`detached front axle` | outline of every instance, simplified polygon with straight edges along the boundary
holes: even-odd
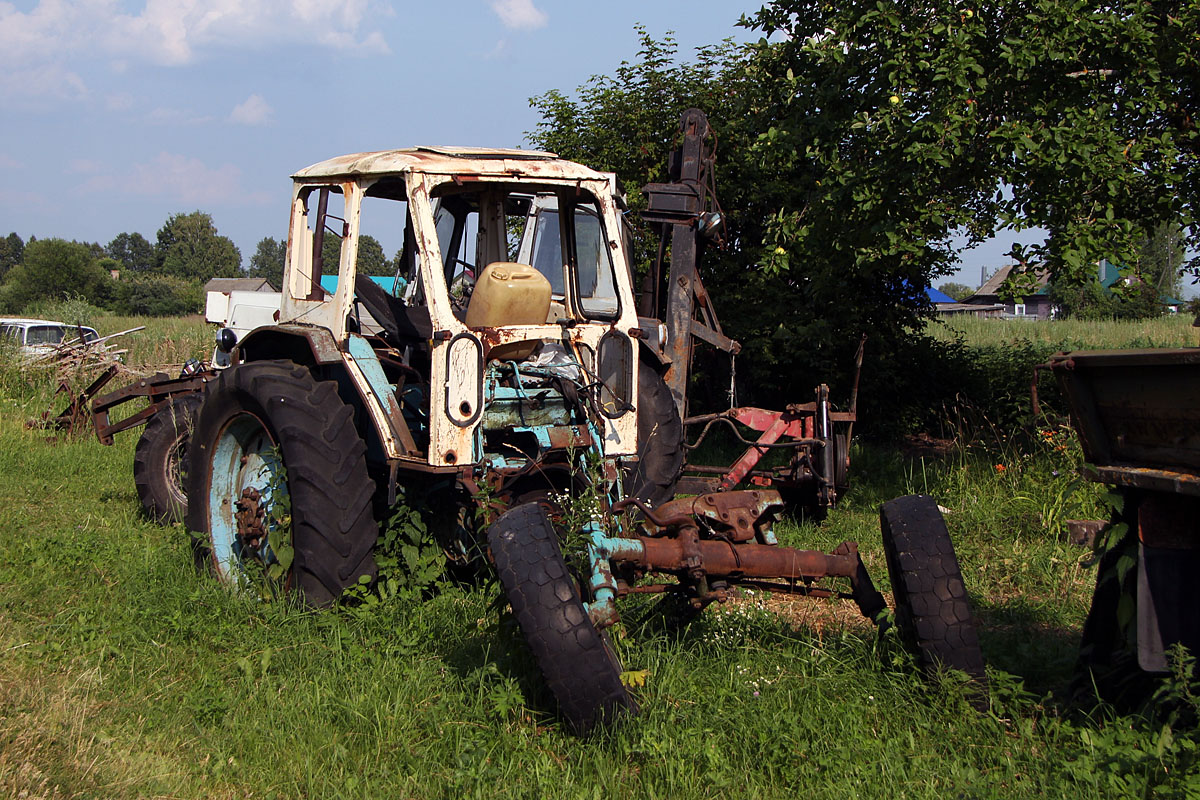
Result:
[[[642,534],[629,537],[611,537],[593,530],[589,547],[593,569],[591,587],[594,600],[589,606],[589,615],[598,627],[616,622],[615,597],[628,591],[614,576],[613,571],[675,575],[683,586],[703,587],[700,604],[725,596],[706,589],[715,583],[729,584],[741,580],[773,579],[787,582],[771,588],[809,593],[813,581],[825,578],[849,578],[853,589],[850,594],[864,615],[872,619],[886,607],[882,595],[876,590],[859,555],[856,542],[844,542],[831,553],[777,546],[769,523],[782,506],[778,493],[772,490],[726,492],[674,500],[655,510],[636,502],[617,503],[612,509],[617,512],[636,506],[643,513]]]

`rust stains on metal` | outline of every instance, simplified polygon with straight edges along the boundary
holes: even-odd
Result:
[[[662,517],[692,516],[704,519],[729,529],[729,538],[736,542],[749,541],[757,536],[763,523],[768,522],[772,515],[784,507],[778,492],[771,490],[753,490],[749,491],[715,493],[675,499],[661,506],[657,513]]]
[[[742,576],[752,578],[773,578],[791,580],[809,580],[827,577],[855,577],[859,562],[856,557],[749,543],[735,544],[731,542],[714,540],[701,540],[686,543],[680,538],[642,537],[645,554],[635,565],[650,571],[676,572],[701,570],[708,578]]]
[[[265,510],[261,502],[262,498],[258,490],[252,487],[246,487],[235,505],[236,510],[235,515],[237,530],[237,535],[242,542],[254,550],[258,550],[265,541],[267,537]]]

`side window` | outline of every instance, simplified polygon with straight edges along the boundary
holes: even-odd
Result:
[[[21,331],[17,326],[11,325],[2,325],[0,328],[0,340],[9,341],[21,344],[20,335]]]
[[[595,206],[591,203],[576,205],[573,216],[574,226],[575,261],[580,305],[586,316],[607,319],[614,318],[620,313],[610,253],[601,219]]]
[[[359,218],[359,234],[356,267],[357,274],[375,277],[382,286],[396,296],[403,296],[406,287],[412,276],[413,259],[406,249],[411,224],[409,220],[404,182],[402,178],[387,177],[368,187],[361,204]]]
[[[537,214],[532,249],[532,266],[548,279],[552,288],[552,294],[561,297],[564,293],[564,264],[560,238],[559,215],[557,211],[542,210]]]
[[[292,272],[288,290],[296,299],[322,300],[325,296],[321,280],[322,274],[337,274],[342,240],[349,231],[345,219],[345,203],[340,186],[315,186],[307,188],[300,193],[302,230],[293,239]]]

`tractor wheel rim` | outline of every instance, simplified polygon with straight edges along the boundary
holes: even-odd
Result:
[[[245,525],[238,520],[239,503],[246,496],[255,497],[259,508],[268,515],[273,503],[273,493],[279,488],[283,473],[277,445],[263,422],[253,414],[245,413],[232,418],[218,435],[214,451],[210,503],[211,514],[210,523],[213,562],[218,576],[227,583],[236,584],[245,576],[244,564],[248,561],[256,561],[265,565],[274,560],[265,536],[255,547],[247,541]]]

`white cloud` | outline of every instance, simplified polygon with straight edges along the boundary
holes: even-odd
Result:
[[[248,194],[241,188],[241,171],[230,163],[211,168],[198,159],[184,155],[161,152],[152,160],[119,171],[93,175],[79,187],[80,192],[122,194],[161,197],[170,202],[193,206],[224,204],[244,205],[250,203],[259,204],[265,199],[258,194]]]
[[[484,60],[491,60],[499,58],[507,52],[508,48],[507,39],[500,39],[492,49],[484,55]]]
[[[208,116],[198,115],[186,110],[167,107],[158,107],[149,112],[146,119],[148,123],[158,125],[170,125],[187,126],[204,124],[210,122],[212,118]]]
[[[19,11],[12,3],[0,1],[0,74],[29,71],[39,76],[38,84],[23,92],[21,82],[6,77],[0,83],[0,93],[30,95],[52,93],[63,97],[81,93],[84,85],[70,65],[78,63],[76,70],[93,69],[98,57],[107,57],[112,68],[118,72],[131,64],[183,65],[214,49],[253,50],[286,44],[313,44],[358,54],[373,54],[390,52],[381,31],[371,29],[367,0],[147,0],[140,10],[126,11],[124,0],[38,0],[30,11]]]
[[[239,124],[251,126],[260,126],[269,122],[275,110],[258,94],[251,94],[244,102],[236,106],[231,112],[230,121]]]
[[[523,29],[530,30],[544,27],[548,21],[548,15],[536,7],[532,0],[489,0],[490,6],[500,19],[504,26],[511,29]]]
[[[123,111],[131,109],[135,103],[132,94],[121,92],[108,95],[105,99],[106,108],[111,111]]]
[[[67,171],[70,173],[85,174],[94,174],[102,171],[102,164],[97,161],[89,159],[74,159],[69,162]]]
[[[25,166],[23,163],[3,153],[0,153],[0,169],[19,169]]]

